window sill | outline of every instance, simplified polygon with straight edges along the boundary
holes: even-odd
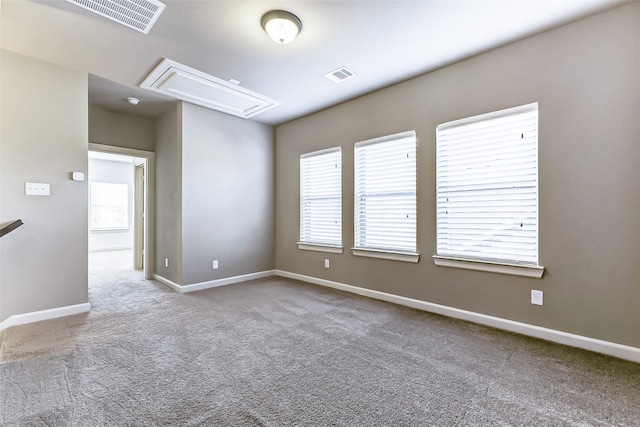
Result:
[[[298,248],[302,250],[314,251],[321,252],[341,254],[343,253],[343,246],[336,246],[317,244],[309,243],[297,242]]]
[[[388,251],[368,249],[358,248],[352,248],[353,255],[367,257],[383,259],[406,262],[417,263],[419,260],[420,254]]]
[[[539,279],[543,276],[544,270],[544,266],[533,266],[509,264],[503,264],[453,258],[434,255],[433,258],[435,265],[440,266],[491,272]]]
[[[121,233],[128,232],[130,228],[100,228],[96,229],[89,229],[90,233],[94,234],[109,233]]]

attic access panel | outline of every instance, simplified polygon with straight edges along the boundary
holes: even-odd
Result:
[[[140,85],[140,87],[178,99],[218,111],[244,118],[249,118],[280,105],[280,102],[226,81],[165,58],[145,79]]]

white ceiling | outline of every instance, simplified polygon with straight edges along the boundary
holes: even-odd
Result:
[[[233,78],[240,81],[243,87],[281,101],[283,105],[251,118],[262,123],[278,124],[316,111],[562,24],[621,4],[620,0],[464,0],[318,1],[164,0],[166,8],[148,36],[84,10],[63,0],[1,0],[1,42],[3,48],[90,73],[89,86],[89,102],[113,111],[153,117],[167,107],[167,99],[137,87],[151,70],[165,57],[225,80]],[[278,45],[269,39],[260,26],[260,18],[266,11],[282,8],[296,14],[303,23],[303,31],[292,44]],[[323,74],[344,65],[356,73],[357,77],[338,84],[330,81]],[[128,96],[137,96],[142,102],[136,107],[131,106],[124,100]]]

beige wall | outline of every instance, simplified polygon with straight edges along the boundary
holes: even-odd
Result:
[[[336,281],[576,334],[639,347],[640,341],[640,173],[640,3],[632,4],[526,39],[276,128],[276,269]],[[539,159],[540,263],[547,268],[542,280],[434,266],[431,256],[436,253],[435,180],[435,128],[439,123],[532,102],[539,102]],[[353,244],[353,143],[414,128],[418,135],[418,248],[422,258],[418,264],[354,257],[349,249]],[[343,148],[343,239],[346,253],[337,255],[297,250],[299,230],[299,156],[303,153],[339,145]],[[544,307],[530,305],[530,289],[544,290]],[[331,269],[324,269],[323,259],[331,259]]]
[[[154,120],[146,118],[111,112],[102,108],[95,106],[89,106],[89,142],[99,144],[135,149],[152,152],[155,151],[155,127]]]
[[[156,120],[155,124],[158,137],[156,141],[156,223],[155,272],[161,276],[179,284],[183,281],[181,269],[182,263],[182,162],[182,103],[177,103]],[[165,261],[168,257],[169,263],[168,267],[165,266]]]
[[[156,147],[157,163],[157,213],[156,270],[158,274],[180,285],[187,285],[274,269],[274,162],[273,129],[269,126],[245,120],[186,103],[180,103],[176,110],[169,111],[157,120],[158,139]],[[219,269],[213,270],[212,264],[214,259],[219,261]],[[169,267],[164,267],[164,259],[169,257]]]
[[[87,182],[71,181],[70,174],[74,171],[87,172],[88,131],[87,126],[87,74],[1,50],[2,62],[1,84],[2,90],[1,104],[2,124],[0,136],[0,224],[20,218],[26,224],[0,239],[0,322],[12,315],[84,303],[88,302],[87,268]],[[25,196],[24,182],[50,183],[51,196]]]
[[[275,264],[274,245],[274,159],[273,127],[213,111],[199,106],[183,103],[182,156],[183,160],[182,191],[183,284],[190,284],[263,271],[272,270]],[[212,264],[214,259],[219,260],[219,268],[213,271]]]

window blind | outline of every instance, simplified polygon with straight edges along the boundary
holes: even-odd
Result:
[[[535,103],[523,106],[442,124],[437,126],[437,255],[473,260],[530,265],[538,265],[538,105]]]
[[[354,221],[354,241],[356,249],[366,249],[412,253],[416,252],[416,137],[415,130],[398,134],[361,142],[355,144],[355,159],[354,196],[355,200]]]
[[[304,154],[300,158],[300,242],[304,243],[335,246],[342,246],[342,166],[341,147]]]

